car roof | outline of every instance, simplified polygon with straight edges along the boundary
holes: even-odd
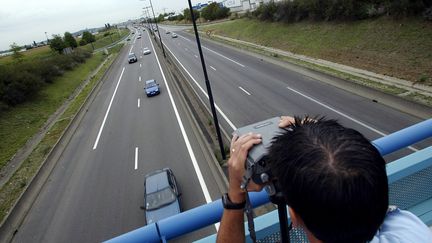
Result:
[[[148,84],[156,82],[157,81],[153,79],[152,80],[148,80],[144,83]]]
[[[148,175],[146,175],[146,183],[145,181],[146,187],[146,192],[147,194],[155,192],[165,188],[169,187],[168,177],[167,174],[167,170],[159,170],[155,172]]]
[[[136,55],[133,53],[129,53],[129,56]]]

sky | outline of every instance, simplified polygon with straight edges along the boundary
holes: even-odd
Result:
[[[142,8],[150,5],[148,0],[0,0],[0,50],[5,50],[9,49],[11,44],[15,42],[19,45],[31,44],[34,41],[38,42],[46,39],[45,31],[50,39],[53,34],[59,34],[63,36],[64,32],[68,31],[72,33],[87,28],[102,27],[107,23],[113,24],[137,18],[142,15]],[[175,11],[179,12],[188,6],[188,0],[151,0],[156,14]],[[192,4],[206,1],[193,0]]]

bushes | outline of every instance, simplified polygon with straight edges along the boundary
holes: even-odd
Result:
[[[411,16],[418,16],[423,13],[426,19],[430,19],[431,11],[432,1],[428,0],[295,0],[291,1],[285,1],[277,2],[271,1],[268,3],[260,5],[252,14],[260,20],[265,21],[290,22],[308,19],[318,21],[345,20],[357,20],[374,17],[382,15],[389,15],[397,18]]]
[[[91,53],[87,51],[79,49],[75,49],[73,53],[66,55],[55,54],[48,58],[40,60],[39,59],[23,61],[22,63],[4,65],[0,66],[0,103],[4,110],[4,104],[10,106],[14,106],[28,100],[39,91],[44,84],[51,83],[53,82],[55,77],[61,76],[66,70],[71,70],[91,56]]]

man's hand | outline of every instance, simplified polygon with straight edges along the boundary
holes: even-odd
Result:
[[[260,134],[249,133],[241,136],[234,135],[231,141],[230,158],[228,162],[229,180],[229,189],[228,194],[232,202],[239,203],[245,201],[245,191],[240,188],[242,181],[243,176],[245,172],[245,164],[248,152],[254,145],[262,142]],[[259,191],[263,188],[249,181],[248,191]]]
[[[279,123],[279,127],[282,128],[283,128],[287,127],[295,122],[294,118],[289,116],[281,116],[280,122]]]

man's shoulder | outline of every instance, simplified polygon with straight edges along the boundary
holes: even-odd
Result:
[[[432,231],[415,215],[408,211],[402,210],[395,208],[390,208],[382,225],[373,239],[370,243],[386,243],[401,242],[399,243],[408,242],[432,242]]]

